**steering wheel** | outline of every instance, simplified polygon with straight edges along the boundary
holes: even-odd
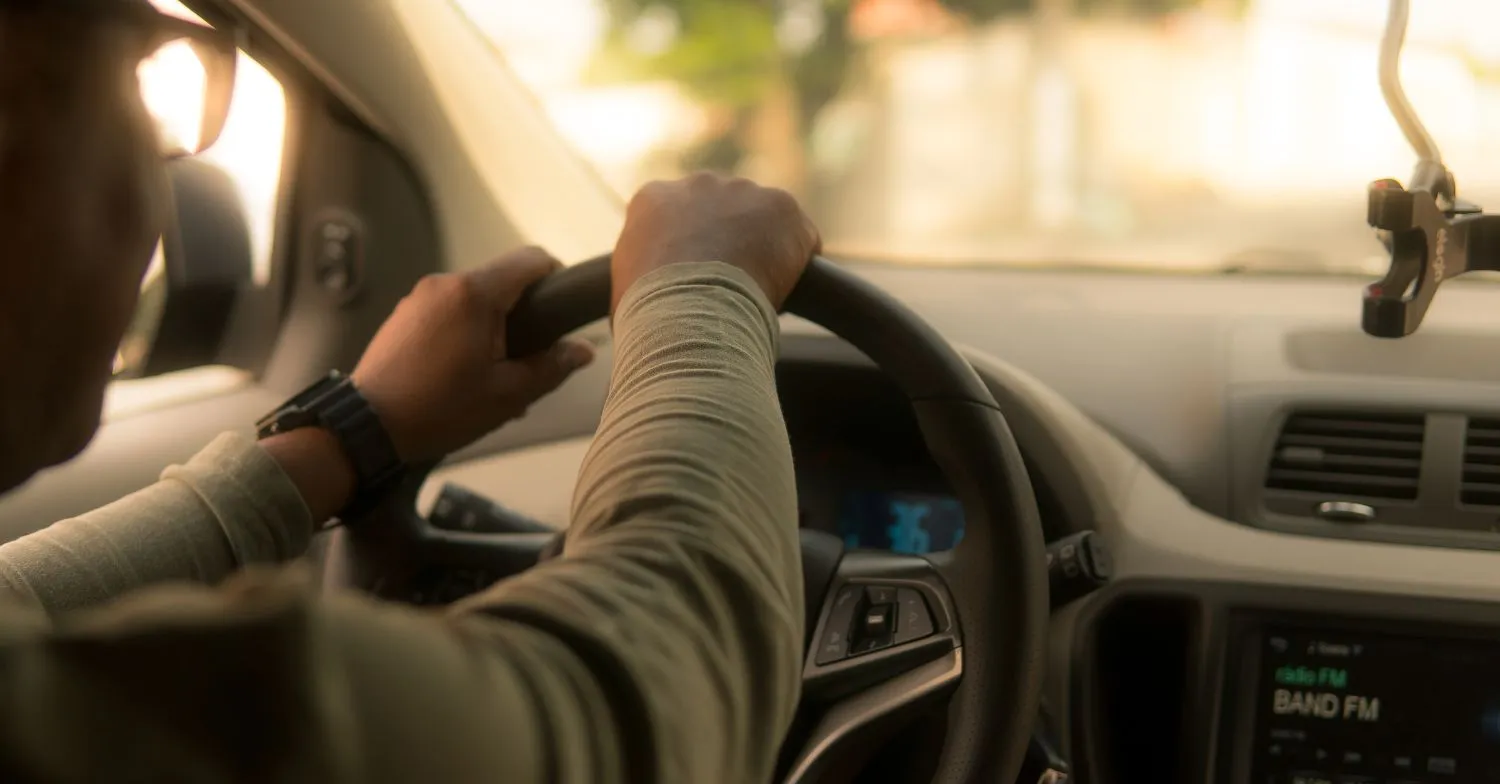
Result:
[[[785,305],[786,311],[821,325],[866,354],[909,398],[928,448],[962,503],[967,531],[953,551],[922,556],[856,550],[846,552],[835,536],[802,532],[808,628],[802,715],[782,751],[782,781],[817,782],[845,749],[950,695],[948,721],[935,781],[944,784],[987,784],[1015,781],[1038,709],[1048,608],[1045,557],[1037,506],[1020,453],[994,398],[965,359],[933,328],[885,292],[821,257],[814,259]],[[439,530],[415,513],[415,498],[427,470],[414,470],[400,491],[361,525],[342,527],[329,542],[324,579],[398,597],[404,580],[432,564],[489,568],[505,576],[532,565],[547,534],[488,535]],[[609,258],[604,256],[561,270],[533,286],[508,317],[509,355],[522,356],[545,348],[564,334],[607,315],[610,296]]]

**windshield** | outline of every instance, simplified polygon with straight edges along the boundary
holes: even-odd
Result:
[[[547,0],[455,0],[537,97],[559,133],[623,196],[647,181],[701,168],[735,173],[788,189],[801,199],[822,228],[831,254],[900,261],[1112,266],[1235,271],[1379,272],[1386,260],[1365,221],[1365,186],[1378,177],[1406,178],[1415,159],[1381,100],[1375,69],[1386,4],[1370,0]],[[1500,5],[1491,0],[1421,2],[1413,12],[1402,67],[1406,89],[1458,178],[1461,196],[1483,205],[1500,203]]]

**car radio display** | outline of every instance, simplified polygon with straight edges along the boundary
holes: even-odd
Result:
[[[1500,641],[1440,639],[1271,627],[1260,637],[1261,655],[1254,700],[1255,720],[1250,782],[1254,784],[1404,784],[1420,782],[1500,782]]]

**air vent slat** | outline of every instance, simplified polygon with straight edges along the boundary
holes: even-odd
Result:
[[[1486,418],[1470,418],[1466,426],[1460,498],[1463,504],[1483,506],[1500,506],[1500,419]]]
[[[1463,481],[1485,482],[1491,477],[1500,485],[1500,464],[1489,464],[1470,462],[1466,461],[1463,467]]]
[[[1380,439],[1369,439],[1313,435],[1285,432],[1278,446],[1306,446],[1373,455],[1398,457],[1419,455],[1422,447],[1421,441],[1396,441]]]
[[[1494,485],[1486,484],[1482,485],[1466,483],[1462,483],[1462,496],[1464,503],[1473,505],[1500,506],[1500,485]]]
[[[1366,436],[1388,439],[1421,441],[1424,433],[1424,426],[1421,420],[1411,421],[1389,421],[1358,419],[1325,416],[1295,416],[1288,421],[1287,430],[1299,433],[1314,434]]]
[[[1418,486],[1416,478],[1337,473],[1320,471],[1300,471],[1271,469],[1268,478],[1268,486],[1279,489],[1315,491],[1330,489],[1345,493],[1397,498],[1414,497]]]
[[[1419,414],[1362,414],[1338,412],[1301,412],[1287,418],[1276,443],[1266,477],[1266,488],[1312,494],[1322,497],[1363,497],[1380,499],[1413,500],[1417,497],[1426,418]]]
[[[1272,464],[1273,468],[1305,469],[1322,467],[1352,473],[1365,473],[1401,476],[1415,474],[1420,469],[1420,460],[1416,458],[1404,458],[1343,454],[1321,450],[1308,451],[1294,447],[1278,451]]]
[[[1468,430],[1467,445],[1477,447],[1495,448],[1500,446],[1500,429],[1476,429],[1471,425]]]

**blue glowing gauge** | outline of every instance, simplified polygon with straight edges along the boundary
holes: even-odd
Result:
[[[882,549],[907,554],[921,554],[952,549],[962,540],[964,529],[963,509],[958,500],[950,496],[933,494],[856,491],[846,495],[840,511],[838,529],[848,548]]]
[[[1480,715],[1481,732],[1486,741],[1493,743],[1500,742],[1500,707],[1492,703],[1485,707]]]

